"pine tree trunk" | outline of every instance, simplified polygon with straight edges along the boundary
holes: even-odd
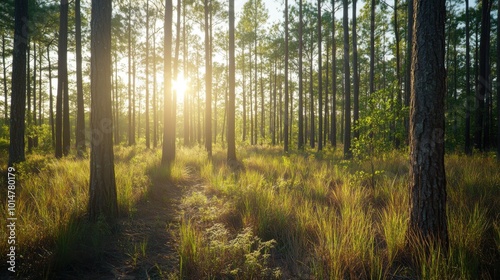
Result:
[[[149,0],[146,0],[146,29],[145,64],[145,79],[146,77],[145,84],[146,89],[145,92],[146,96],[145,97],[145,131],[146,149],[150,149],[151,144],[150,135],[150,129],[149,106],[150,108],[149,99],[150,99],[149,94],[149,87],[150,89],[149,82],[149,27],[150,29],[149,22]]]
[[[229,89],[227,109],[227,144],[228,142],[227,162],[236,161],[235,131],[235,33],[234,4],[234,0],[229,0]]]
[[[284,82],[285,88],[284,97],[285,101],[284,102],[284,129],[283,133],[284,139],[284,152],[288,154],[289,148],[289,133],[288,135],[289,129],[289,107],[288,109],[289,101],[289,97],[288,74],[289,52],[288,43],[289,39],[288,18],[288,0],[285,0],[285,73]]]
[[[80,1],[81,0],[75,0],[75,29],[76,51],[76,64],[77,86],[77,113],[76,136],[76,144],[77,152],[78,156],[82,157],[86,149],[85,144],[85,125],[84,104],[83,93],[82,70],[82,60],[81,29]]]
[[[349,51],[348,16],[348,0],[343,0],[343,22],[344,36],[343,34],[344,42],[344,94],[345,98],[344,103],[345,114],[344,118],[345,122],[344,133],[344,158],[348,159],[351,158],[351,152],[350,148],[351,144],[351,119],[350,96],[350,78],[349,55]]]
[[[359,117],[359,84],[358,61],[357,39],[356,12],[356,6],[357,0],[353,0],[352,11],[353,16],[352,23],[353,57],[353,87],[354,85],[353,92],[353,119],[354,125],[358,125],[357,124]],[[354,138],[359,138],[359,131],[356,127],[354,130]]]
[[[53,97],[52,76],[52,72],[50,56],[50,43],[47,47],[47,53],[49,84],[49,114],[51,130],[51,146],[55,148],[55,127],[54,116],[53,101]]]
[[[207,151],[210,160],[212,156],[212,117],[212,78],[211,59],[209,29],[209,15],[211,12],[211,7],[209,7],[209,0],[204,0],[205,28],[204,26],[205,32],[205,86],[206,90],[205,109],[205,147]]]
[[[112,125],[111,84],[111,66],[112,62],[111,57],[111,20],[112,10],[111,1],[104,1],[92,0],[91,39],[91,126],[92,134],[90,164],[90,187],[88,211],[90,219],[94,221],[103,216],[107,218],[115,218],[118,212],[116,186],[115,182]]]
[[[7,77],[7,68],[5,59],[7,55],[6,53],[5,46],[6,43],[5,34],[2,33],[2,57],[3,75],[3,79],[4,99],[4,120],[7,125],[9,121],[8,114],[8,98]]]
[[[172,0],[165,0],[164,29],[164,84],[165,82],[164,91],[164,108],[163,135],[162,158],[162,165],[166,165],[169,166],[174,161],[174,155],[172,150],[174,137],[171,133],[173,124],[172,121],[172,90],[171,86],[172,72],[171,54],[172,50],[172,23],[173,19],[172,4]]]
[[[475,132],[474,137],[475,147],[481,151],[483,151],[485,147],[485,142],[488,137],[485,133],[485,114],[486,116],[485,100],[489,86],[489,81],[488,77],[489,71],[489,58],[490,36],[490,15],[491,5],[489,0],[483,0],[482,3],[481,26],[481,34],[479,50],[479,75],[476,81],[478,90],[476,96],[476,101],[478,106],[475,112]]]
[[[321,151],[323,148],[323,114],[322,110],[323,108],[322,75],[322,45],[321,22],[321,0],[318,0],[317,4],[318,6],[318,28],[317,26],[318,38],[318,101],[319,99],[318,106],[318,151]]]
[[[60,19],[59,28],[58,51],[58,82],[56,102],[56,145],[55,154],[56,158],[61,158],[66,150],[64,146],[65,142],[63,139],[64,127],[63,121],[64,117],[63,108],[63,104],[64,96],[66,96],[65,91],[67,87],[67,41],[68,7],[67,1],[61,0],[60,5]]]
[[[26,59],[28,34],[26,26],[28,23],[28,0],[17,0],[15,4],[14,42],[12,70],[12,87],[10,118],[10,133],[9,156],[9,166],[19,162],[25,161],[25,143],[24,139],[25,135],[25,116],[26,94]]]
[[[446,93],[445,46],[445,0],[422,0],[414,3],[414,12],[415,28],[413,32],[412,83],[410,115],[410,218],[408,232],[408,238],[431,239],[436,245],[440,245],[442,252],[448,251],[448,239],[446,209],[446,181],[444,165],[444,131],[445,127],[444,110],[444,101]]]
[[[70,128],[69,105],[68,78],[67,65],[67,50],[68,28],[68,13],[69,5],[67,0],[61,0],[61,24],[63,24],[60,34],[63,38],[62,62],[63,85],[62,83],[63,89],[62,95],[63,101],[62,124],[62,141],[63,155],[68,157],[70,150],[71,146],[70,139]]]
[[[332,37],[332,93],[331,125],[330,137],[331,145],[335,148],[337,143],[336,139],[337,135],[337,108],[336,104],[337,92],[337,76],[336,59],[336,55],[337,51],[336,46],[335,27],[336,27],[335,21],[335,17],[332,17],[332,33],[331,31]],[[335,10],[335,1],[331,0],[332,4],[332,10]]]
[[[298,79],[299,79],[299,90],[298,119],[298,149],[301,150],[304,148],[304,117],[303,84],[303,7],[302,0],[299,0],[299,27],[298,34],[299,38],[298,65],[299,75]]]

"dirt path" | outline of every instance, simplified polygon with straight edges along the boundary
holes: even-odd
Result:
[[[154,182],[147,195],[136,207],[136,211],[129,217],[121,218],[117,223],[115,231],[110,238],[100,259],[84,268],[80,266],[68,269],[56,277],[60,279],[166,279],[174,275],[178,275],[179,267],[179,261],[172,232],[177,231],[179,224],[179,208],[182,195],[192,186],[196,184],[195,180],[190,180],[181,186],[158,181]]]

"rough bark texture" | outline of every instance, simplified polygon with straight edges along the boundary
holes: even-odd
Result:
[[[9,157],[9,166],[15,163],[21,162],[25,160],[25,152],[24,148],[25,144],[24,138],[25,134],[25,116],[26,94],[26,61],[28,30],[28,0],[19,0],[15,2],[15,16],[14,41],[12,75],[12,88],[10,119],[10,134]]]
[[[172,7],[172,0],[166,0],[165,3],[164,28],[165,35],[164,36],[164,84],[165,82],[164,91],[164,121],[162,155],[162,165],[170,165],[174,159],[174,155],[172,149],[172,144],[174,136],[170,134],[172,124],[171,115],[172,90],[171,86],[172,70],[171,56],[172,48],[172,22],[173,18]]]
[[[228,116],[227,121],[227,142],[228,146],[227,161],[236,161],[235,134],[235,37],[234,0],[230,0],[229,3],[229,89],[227,111]]]
[[[322,46],[321,23],[321,0],[318,0],[317,4],[318,6],[318,24],[317,28],[318,38],[318,101],[319,99],[318,106],[318,151],[321,151],[323,148],[323,140],[322,142],[323,134],[323,114],[322,110],[323,108],[322,75]]]
[[[209,22],[209,16],[211,7],[209,7],[209,0],[204,0],[205,18],[205,54],[205,83],[206,89],[205,112],[205,147],[207,151],[209,159],[212,157],[212,130],[211,126],[212,118],[212,77],[211,60],[210,56],[211,54],[210,49]]]
[[[299,88],[298,121],[298,149],[302,150],[304,147],[304,119],[303,84],[303,27],[303,7],[302,0],[299,0],[299,27],[298,31],[299,41],[298,60],[299,58],[298,64],[299,78],[298,76],[299,82]]]
[[[465,133],[465,153],[468,155],[472,155],[471,135],[470,137],[471,129],[471,123],[470,112],[471,108],[470,99],[471,95],[470,94],[470,35],[469,12],[469,1],[465,0],[465,27],[466,45],[465,43],[466,51],[466,56],[465,60],[466,64],[465,91],[466,98],[466,102]]]
[[[444,63],[445,47],[445,0],[422,0],[414,2],[414,22],[412,70],[412,77],[410,117],[410,207],[409,236],[417,236],[425,239],[429,238],[441,246],[446,251],[448,247],[448,239],[446,209],[446,181],[444,165],[444,100],[446,92],[446,75]]]
[[[484,134],[485,122],[485,98],[489,89],[489,66],[490,32],[490,14],[491,6],[489,0],[482,0],[481,27],[481,33],[479,49],[479,75],[476,81],[477,85],[476,97],[477,107],[475,113],[474,144],[477,149],[483,151],[485,147],[485,140],[488,136]]]
[[[374,80],[374,68],[375,47],[375,35],[374,37],[375,29],[375,0],[371,0],[371,4],[370,9],[371,7],[370,18],[370,59],[369,86],[369,90],[370,94],[374,92],[375,91]]]
[[[353,39],[352,37],[353,47],[353,122],[356,126],[359,118],[359,86],[358,63],[358,58],[357,41],[356,10],[356,6],[357,0],[353,0],[352,11],[353,16],[352,23],[352,33]],[[354,128],[354,138],[358,138],[359,134],[358,129]]]
[[[82,71],[82,57],[81,34],[81,27],[80,4],[80,0],[75,0],[75,28],[76,50],[76,65],[77,87],[77,113],[76,136],[76,146],[78,155],[82,157],[85,150],[85,124],[84,105],[83,94]]]
[[[289,147],[289,110],[288,106],[289,101],[288,75],[288,47],[289,34],[288,25],[288,0],[285,0],[285,77],[284,86],[285,84],[285,89],[284,120],[284,132],[283,130],[284,138],[284,151],[288,153]]]
[[[60,5],[60,18],[59,27],[58,50],[58,83],[56,99],[56,141],[55,155],[58,159],[69,152],[69,147],[65,147],[66,141],[66,126],[67,124],[69,130],[69,107],[68,110],[68,122],[65,121],[66,113],[66,109],[64,105],[66,105],[67,94],[66,93],[68,88],[67,69],[67,44],[68,22],[68,5],[67,0],[61,0]]]
[[[336,101],[337,83],[336,54],[336,47],[335,28],[336,26],[334,17],[332,17],[332,98],[331,121],[331,125],[330,138],[331,144],[335,149],[336,145],[336,137],[337,131],[336,133],[337,128]],[[332,10],[335,11],[335,1],[331,0]]]
[[[348,8],[348,0],[343,0],[343,25],[344,33],[343,37],[344,41],[344,98],[345,96],[344,105],[345,114],[344,118],[345,122],[344,143],[344,158],[349,159],[352,155],[350,148],[351,142],[351,119],[350,96],[350,78],[349,55],[349,47]]]
[[[101,216],[108,218],[114,217],[118,213],[116,186],[115,182],[112,128],[111,87],[111,16],[112,7],[111,1],[106,1],[92,0],[92,7],[91,32],[91,128],[92,134],[90,164],[90,188],[88,212],[90,220],[95,220]]]

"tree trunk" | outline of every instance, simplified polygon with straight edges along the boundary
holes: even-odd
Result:
[[[299,90],[298,119],[298,149],[303,151],[304,145],[304,110],[303,105],[304,107],[303,96],[303,7],[302,0],[299,0],[299,27],[298,34],[299,38],[298,65],[299,75],[298,79],[299,79]]]
[[[310,41],[310,54],[309,75],[309,104],[310,132],[309,136],[310,146],[311,148],[315,148],[315,124],[314,119],[315,121],[314,107],[314,103],[313,82],[314,82],[313,75],[313,36],[310,36],[311,40]]]
[[[35,41],[33,39],[33,59],[34,63],[33,70],[33,103],[32,128],[35,129],[37,125],[37,102],[36,104],[37,96],[37,74],[36,76],[37,70],[37,54],[36,50],[37,50]],[[36,148],[38,147],[38,138],[36,134],[35,134],[33,138],[33,147]]]
[[[414,13],[415,27],[413,35],[412,79],[410,117],[410,216],[408,238],[420,238],[426,241],[432,240],[436,245],[440,245],[442,252],[446,252],[448,248],[448,239],[446,209],[446,182],[444,164],[444,131],[445,127],[444,112],[444,101],[446,93],[446,72],[444,63],[445,51],[445,0],[422,0],[414,2]]]
[[[7,78],[7,68],[5,59],[7,55],[6,53],[5,46],[6,41],[5,36],[5,34],[2,34],[2,58],[3,74],[3,78],[4,98],[4,120],[7,125],[9,121],[8,116],[8,97]]]
[[[211,7],[209,7],[209,0],[204,0],[204,8],[205,24],[204,28],[205,34],[205,85],[206,89],[205,110],[205,147],[209,156],[210,160],[212,156],[212,123],[211,125],[212,117],[212,77],[210,44],[209,29],[209,15],[211,12]]]
[[[350,97],[350,78],[349,55],[349,49],[348,10],[348,0],[343,0],[343,22],[344,36],[343,34],[344,42],[344,94],[345,98],[344,103],[345,114],[344,119],[345,123],[344,132],[344,158],[348,159],[351,158],[351,152],[350,148],[351,144],[351,120]]]
[[[184,123],[184,138],[184,145],[186,146],[190,145],[191,141],[190,128],[190,118],[189,103],[190,101],[188,92],[185,92],[184,95],[183,109]],[[186,33],[186,0],[182,4],[182,10],[183,26],[182,30],[183,34],[182,39],[183,37],[183,78],[187,80],[187,66],[188,54],[187,41],[188,39]]]
[[[289,129],[289,114],[288,109],[289,101],[288,90],[289,92],[288,81],[288,65],[289,53],[288,47],[289,35],[288,22],[289,24],[288,17],[288,0],[285,0],[285,75],[284,79],[285,87],[284,116],[284,132],[283,130],[284,138],[284,152],[288,154],[289,148],[289,133],[288,135]]]
[[[369,86],[369,91],[371,95],[375,90],[374,82],[375,60],[375,34],[374,36],[375,30],[375,8],[376,2],[375,0],[371,0],[371,4],[370,9],[371,7],[370,20],[370,65]]]
[[[336,139],[337,129],[336,99],[337,87],[337,79],[336,56],[336,44],[335,29],[336,25],[334,16],[332,16],[332,33],[331,31],[332,37],[332,94],[331,125],[330,137],[331,145],[335,148],[337,143]],[[335,1],[331,0],[332,7],[332,11],[335,11]],[[331,13],[334,14],[334,12]]]
[[[132,45],[131,30],[131,11],[132,9],[131,4],[131,0],[129,0],[128,5],[127,31],[127,47],[128,53],[127,57],[128,67],[128,81],[127,85],[128,95],[128,145],[135,145],[135,129],[133,125],[134,120],[132,111],[132,107],[134,104],[132,101],[132,79],[131,81],[132,75],[132,56],[131,49]]]
[[[413,8],[414,0],[408,0],[407,14],[408,20],[407,30],[406,55],[406,73],[405,92],[404,105],[408,108],[410,104],[411,84],[412,83],[411,74],[412,49],[413,35]],[[409,120],[406,116],[404,119],[405,131],[406,132],[405,137],[405,142],[409,142]]]
[[[61,24],[63,25],[59,35],[63,37],[62,53],[63,57],[62,57],[63,84],[62,83],[63,89],[62,95],[63,101],[62,124],[62,141],[63,155],[68,157],[71,148],[70,135],[69,101],[68,82],[67,59],[68,19],[68,11],[69,7],[68,0],[61,0]]]
[[[173,19],[172,6],[172,0],[165,0],[164,29],[164,84],[164,110],[163,135],[162,158],[162,165],[166,165],[169,166],[173,161],[175,157],[174,151],[172,151],[174,138],[175,136],[171,134],[173,124],[172,121],[172,90],[171,86],[172,70],[171,54],[172,50],[172,23]]]
[[[82,70],[82,60],[81,29],[80,1],[81,0],[75,0],[75,29],[76,51],[76,61],[77,95],[77,112],[76,137],[76,143],[77,153],[79,157],[82,157],[86,149],[85,144],[85,125],[84,104],[83,93]]]
[[[401,80],[400,65],[400,36],[399,32],[398,13],[398,0],[394,0],[394,25],[396,52],[396,72],[397,88],[397,92],[396,109],[395,107],[396,114],[400,112],[402,108]],[[395,138],[395,145],[398,149],[400,145],[400,139],[397,135],[396,128],[397,123],[394,123],[394,128],[392,132]]]
[[[247,131],[247,114],[246,89],[246,85],[245,56],[245,46],[243,43],[242,48],[242,102],[243,124],[242,141],[244,142],[246,141]]]
[[[47,53],[49,84],[49,112],[51,131],[51,142],[52,147],[55,147],[55,125],[54,120],[53,99],[52,78],[52,72],[50,56],[50,43],[47,47]]]
[[[318,25],[317,29],[318,35],[318,101],[319,99],[318,106],[318,151],[321,151],[323,148],[323,140],[322,142],[323,134],[323,114],[322,110],[323,108],[322,75],[322,45],[321,22],[321,0],[318,0],[317,4],[318,6]]]
[[[234,0],[229,0],[229,91],[227,109],[227,144],[228,142],[227,162],[236,161],[235,131],[235,37],[235,30],[234,7]]]
[[[111,86],[111,22],[112,8],[111,1],[104,1],[92,0],[91,40],[91,128],[92,134],[90,164],[90,187],[88,213],[90,219],[95,221],[102,216],[109,218],[115,217],[118,212],[116,186],[115,181],[112,131]]]
[[[9,156],[9,166],[19,162],[25,161],[24,139],[25,133],[25,116],[26,94],[26,58],[28,33],[26,27],[28,23],[28,0],[17,0],[15,4],[14,42],[12,70],[12,87],[10,118],[10,133]]]
[[[488,77],[489,71],[489,58],[490,36],[490,15],[491,5],[489,0],[483,0],[482,3],[481,26],[481,34],[479,50],[479,75],[477,81],[476,80],[477,86],[476,101],[478,105],[476,110],[475,123],[475,132],[474,137],[475,147],[481,151],[483,151],[485,147],[485,140],[488,136],[484,134],[485,123],[485,119],[484,117],[486,112],[485,105],[485,98],[489,89],[489,81]]]
[[[60,21],[59,28],[58,51],[58,82],[56,102],[56,145],[55,154],[56,158],[61,158],[66,150],[64,146],[65,142],[63,140],[63,118],[64,120],[63,111],[63,99],[65,95],[64,92],[67,86],[67,40],[68,6],[67,1],[61,0],[60,5]]]
[[[352,12],[353,16],[352,22],[353,50],[353,87],[354,85],[353,92],[353,119],[354,125],[358,125],[357,124],[359,117],[359,84],[358,61],[357,39],[356,14],[356,6],[357,0],[353,0]],[[359,138],[359,131],[356,127],[354,130],[354,138]]]
[[[158,145],[158,123],[157,96],[157,80],[156,76],[157,72],[156,48],[156,36],[153,36],[153,87],[152,100],[153,106],[152,104],[153,114],[153,148],[156,148]],[[153,26],[153,30],[157,31],[156,30],[156,25],[154,22]]]
[[[465,62],[466,64],[465,68],[466,72],[465,83],[466,107],[465,114],[466,112],[465,123],[465,151],[466,155],[472,155],[472,150],[470,133],[471,133],[470,129],[471,123],[470,114],[472,108],[470,90],[470,36],[469,13],[469,1],[465,0],[465,27],[466,45],[465,43],[466,51],[466,55]]]
[[[145,85],[146,89],[145,92],[146,96],[145,97],[145,131],[146,149],[150,149],[151,144],[150,135],[150,129],[149,106],[150,108],[149,99],[149,87],[150,89],[149,82],[149,27],[150,29],[149,22],[149,0],[146,0],[146,32],[145,57],[145,79],[146,77]]]
[[[500,2],[498,3],[497,4],[497,72],[497,84],[496,82],[497,88],[497,137],[496,141],[497,147],[497,161],[500,161],[500,38]]]

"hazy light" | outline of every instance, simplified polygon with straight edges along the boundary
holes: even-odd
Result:
[[[184,96],[185,93],[188,87],[189,78],[187,79],[184,78],[182,74],[178,74],[177,79],[173,80],[172,81],[172,87],[173,91],[175,91],[177,97],[177,101],[181,103],[183,102]]]

